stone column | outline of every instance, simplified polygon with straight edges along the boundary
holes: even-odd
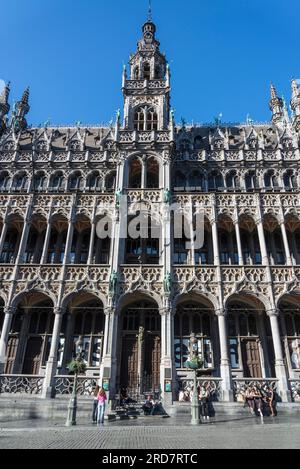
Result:
[[[143,156],[142,161],[142,166],[141,183],[141,188],[144,189],[146,188],[147,184],[147,171],[146,158],[147,157]]]
[[[217,313],[219,330],[220,350],[221,356],[220,367],[222,382],[222,395],[223,401],[233,401],[232,381],[231,376],[231,369],[228,350],[228,339],[226,323],[226,313],[225,309],[220,309]]]
[[[47,227],[45,237],[42,255],[41,258],[40,264],[42,264],[42,265],[47,263],[48,251],[51,232],[52,227],[50,219],[48,219]]]
[[[259,219],[255,222],[257,223],[257,227],[260,245],[261,252],[262,258],[262,265],[269,266],[269,258],[268,256],[264,232],[263,223],[262,219]]]
[[[239,225],[239,221],[237,218],[234,223],[235,227],[236,238],[237,242],[238,254],[238,261],[240,266],[243,266],[244,262],[243,257],[242,245],[241,240],[240,229]]]
[[[6,220],[3,225],[3,226],[0,239],[0,260],[1,258],[2,252],[5,241],[7,235],[8,229],[8,224]]]
[[[96,225],[96,221],[97,220],[93,219],[91,229],[90,243],[89,248],[88,259],[87,264],[90,265],[93,263],[94,244],[95,242]]]
[[[175,372],[173,364],[174,364],[174,340],[173,329],[174,313],[171,308],[166,308],[161,311],[161,356],[160,377],[160,381],[163,401],[165,406],[172,405],[173,399],[175,399],[174,392],[175,394]],[[170,391],[166,391],[165,385],[166,381],[170,381],[171,385]]]
[[[283,219],[280,223],[283,241],[285,251],[286,261],[286,265],[288,266],[292,266],[292,261],[291,254],[288,241],[285,223]]]
[[[30,229],[30,219],[29,212],[31,209],[31,205],[27,210],[25,222],[24,224],[22,233],[19,247],[17,256],[16,261],[15,263],[18,264],[24,262],[24,254],[26,247],[28,239],[28,237]]]
[[[105,327],[103,345],[103,353],[100,371],[100,380],[102,384],[103,379],[109,379],[109,399],[113,398],[118,391],[117,386],[117,371],[118,373],[117,364],[117,347],[118,325],[118,321],[119,317],[117,312],[111,308],[107,308],[105,311]]]
[[[213,245],[214,261],[214,265],[218,266],[219,264],[220,266],[220,260],[219,247],[218,236],[217,221],[215,218],[212,222],[212,233]]]
[[[5,307],[4,310],[4,320],[1,334],[0,343],[0,374],[4,373],[6,358],[6,350],[10,331],[13,317],[13,314],[15,314],[16,308],[10,307]]]
[[[51,346],[48,361],[46,367],[46,372],[44,382],[43,384],[42,397],[46,398],[55,397],[55,391],[54,387],[55,385],[54,380],[57,370],[57,360],[60,334],[62,322],[64,311],[62,308],[54,308],[55,319],[53,329],[51,341]]]
[[[70,252],[72,244],[73,235],[74,231],[74,219],[72,216],[69,221],[69,223],[66,241],[65,252],[63,261],[63,265],[67,265],[69,263],[70,259]]]
[[[270,319],[271,328],[274,348],[275,358],[275,364],[276,378],[279,380],[278,385],[279,392],[283,402],[291,402],[291,394],[289,390],[289,386],[287,376],[283,355],[280,334],[279,324],[278,320],[280,312],[277,310],[272,310],[267,312]]]

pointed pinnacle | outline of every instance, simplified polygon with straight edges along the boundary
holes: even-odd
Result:
[[[10,91],[10,82],[8,82],[5,86],[0,96],[0,103],[4,104],[8,104],[8,100]]]
[[[30,90],[29,87],[27,87],[23,94],[21,101],[24,103],[28,104]]]

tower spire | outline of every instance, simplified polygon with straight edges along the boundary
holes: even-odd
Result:
[[[153,17],[152,16],[152,0],[149,0],[148,15],[148,21],[151,22],[152,22]]]
[[[0,96],[0,136],[6,128],[6,123],[7,119],[6,116],[10,110],[10,106],[8,102],[9,95],[10,91],[10,83],[7,83],[4,88]]]
[[[270,109],[272,112],[272,120],[274,124],[278,124],[278,123],[282,122],[283,116],[283,100],[278,96],[277,91],[274,85],[272,84],[271,83],[270,93],[271,91]]]

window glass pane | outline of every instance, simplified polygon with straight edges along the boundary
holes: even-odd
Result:
[[[210,336],[210,318],[209,316],[205,314],[202,319],[203,331],[203,335]]]
[[[196,314],[194,314],[193,321],[193,332],[196,334],[200,334],[201,332],[201,326],[200,315]]]
[[[249,329],[250,335],[257,335],[257,326],[256,319],[253,315],[249,315],[248,320],[249,325]]]
[[[96,338],[93,340],[92,359],[92,365],[93,367],[97,367],[100,366],[101,356],[101,340],[100,338]]]
[[[58,367],[61,367],[62,365],[63,356],[65,343],[65,338],[63,337],[61,337],[59,341],[59,345],[57,357],[58,365]]]
[[[290,336],[294,336],[295,331],[294,330],[293,320],[291,316],[290,315],[286,315],[285,322],[286,320],[286,325],[287,335]]]
[[[186,367],[186,361],[188,360],[189,352],[189,339],[183,339],[182,344],[182,348],[181,352],[182,358],[182,366],[185,367]]]
[[[213,368],[213,357],[211,340],[209,339],[204,339],[204,367],[207,368]]]
[[[174,342],[174,348],[175,364],[176,368],[181,368],[181,346],[180,339],[175,339]]]
[[[300,344],[298,340],[292,340],[294,341],[289,341],[289,347],[291,362],[293,370],[294,369],[300,369]]]
[[[231,368],[234,369],[238,369],[239,367],[238,345],[238,343],[237,339],[230,339],[230,352]]]
[[[182,333],[184,336],[189,335],[190,335],[189,316],[185,314],[185,315],[182,316]]]
[[[229,315],[228,320],[228,326],[229,336],[235,336],[236,334],[236,324],[235,317],[231,315]]]
[[[247,320],[246,316],[242,315],[239,317],[239,321],[240,335],[245,336],[249,335],[248,334],[248,329]]]
[[[294,319],[296,332],[297,336],[300,336],[300,314],[295,314]]]

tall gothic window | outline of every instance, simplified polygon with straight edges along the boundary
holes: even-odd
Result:
[[[135,226],[136,232],[141,235],[138,237],[132,237],[128,236],[126,243],[126,258],[125,262],[129,264],[158,264],[159,262],[160,251],[159,247],[160,233],[160,224],[154,219],[152,219],[146,215],[141,214],[140,217]],[[129,219],[129,224],[135,219]],[[143,228],[140,224],[143,223]]]
[[[187,368],[186,363],[188,359],[190,347],[190,339],[191,333],[195,333],[198,343],[198,352],[203,361],[203,368],[208,370],[214,368],[213,344],[211,330],[211,314],[209,309],[195,303],[190,304],[180,305],[177,309],[174,321],[174,325],[175,337],[174,341],[175,353],[175,360],[176,368]]]
[[[75,310],[75,323],[73,339],[72,355],[75,357],[77,352],[76,347],[76,343],[80,337],[82,341],[83,345],[83,359],[88,367],[95,368],[100,366],[103,345],[104,327],[105,320],[104,322],[103,306],[101,302],[97,301],[91,301]]]
[[[284,303],[280,309],[281,309],[283,313],[281,320],[283,324],[283,340],[285,343],[285,350],[288,355],[291,367],[294,370],[300,370],[300,311],[296,308],[290,303]]]
[[[0,190],[3,191],[7,191],[9,188],[10,182],[10,178],[8,172],[5,171],[0,174]]]
[[[255,173],[255,172],[252,172],[252,171],[247,174],[245,179],[246,189],[247,191],[251,191],[257,188],[257,181]]]
[[[272,190],[277,189],[279,188],[278,181],[273,171],[269,171],[265,174],[264,179],[265,190]]]
[[[86,189],[90,191],[99,191],[101,188],[101,178],[98,171],[95,171],[88,176],[86,185]]]
[[[284,176],[284,185],[286,190],[297,189],[298,186],[297,177],[292,170],[290,170],[286,172]]]
[[[158,128],[158,116],[156,111],[152,108],[145,107],[145,108],[140,107],[135,111],[134,118],[134,129],[140,131],[148,131],[157,130]]]

